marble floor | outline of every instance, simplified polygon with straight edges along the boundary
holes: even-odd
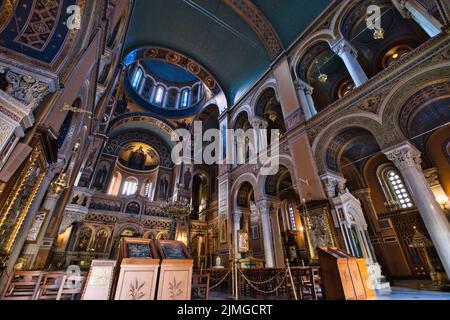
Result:
[[[450,292],[444,292],[427,290],[423,290],[419,289],[419,288],[422,283],[414,282],[400,282],[393,285],[390,292],[377,292],[377,300],[444,300],[450,300]],[[232,300],[229,294],[217,292],[212,291],[214,292],[210,292],[210,300]],[[266,297],[262,300],[278,300],[281,298],[272,296],[271,297]],[[261,296],[257,299],[260,300]],[[249,300],[255,300],[253,299],[246,299]]]
[[[412,288],[400,287],[392,287],[391,292],[383,294],[378,294],[378,300],[450,300],[450,292],[443,292],[420,290]]]

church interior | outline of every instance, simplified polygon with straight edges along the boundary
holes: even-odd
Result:
[[[67,0],[1,0],[0,13],[0,300],[161,300],[220,299],[347,300],[410,299],[409,293],[428,299],[450,299],[450,1],[444,0]],[[277,163],[276,169],[267,174],[268,164]],[[216,161],[201,159],[208,151]]]

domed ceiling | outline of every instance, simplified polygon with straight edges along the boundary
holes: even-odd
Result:
[[[195,81],[196,77],[191,73],[183,69],[166,62],[155,60],[146,60],[144,62],[150,71],[160,79],[166,81],[176,83],[187,83]]]
[[[136,49],[151,46],[160,46],[182,52],[207,68],[220,84],[226,95],[230,105],[234,104],[269,67],[271,62],[301,34],[327,7],[332,1],[328,0],[165,0],[136,0],[125,48],[125,56]],[[175,74],[167,70],[161,72],[169,77]]]

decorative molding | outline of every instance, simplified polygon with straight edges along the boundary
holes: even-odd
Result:
[[[383,151],[389,160],[393,162],[398,169],[403,170],[409,168],[415,168],[420,171],[422,171],[421,166],[421,153],[413,146],[408,142],[401,145],[395,146],[389,149]]]
[[[283,47],[280,39],[274,28],[270,22],[256,5],[255,5],[249,0],[225,0],[225,3],[247,22],[252,29],[257,35],[264,46],[271,60],[274,60],[279,54],[283,52]]]

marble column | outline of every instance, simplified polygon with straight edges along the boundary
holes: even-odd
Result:
[[[32,261],[31,259],[30,264],[31,268],[36,268],[35,264],[36,260],[39,250],[42,245],[44,241],[45,232],[50,222],[57,204],[61,194],[49,192],[46,198],[42,207],[43,210],[47,211],[47,215],[44,222],[41,227],[41,231],[38,238],[36,242],[27,246],[26,251],[27,254],[33,255]],[[46,267],[44,266],[38,266],[41,267]]]
[[[427,12],[425,8],[414,0],[392,0],[395,6],[404,18],[412,18],[431,38],[441,33],[442,25],[437,19]]]
[[[411,193],[411,196],[415,204],[418,209],[430,236],[435,248],[448,275],[450,275],[450,224],[435,197],[421,169],[421,154],[409,141],[390,148],[383,151],[391,162],[392,161],[400,171]]]
[[[352,194],[360,200],[364,207],[368,217],[367,221],[370,225],[374,233],[376,233],[380,231],[379,225],[378,216],[371,197],[371,192],[369,188],[364,188],[366,189],[362,189],[352,192]]]
[[[268,124],[265,120],[258,118],[254,118],[251,123],[252,127],[253,127],[254,137],[255,154],[259,154],[260,152],[261,151],[267,148],[267,136],[264,129],[266,129]]]
[[[313,117],[317,115],[317,112],[314,101],[312,96],[314,91],[314,88],[308,85],[307,85],[305,89],[305,92],[308,103],[309,110],[312,116]]]
[[[272,235],[270,217],[270,212],[271,206],[269,201],[264,200],[258,203],[259,212],[260,212],[263,235],[264,251],[265,255],[266,267],[270,268],[274,267],[274,255],[272,241]]]
[[[241,224],[240,224],[243,213],[243,212],[239,210],[235,210],[233,216],[234,226],[233,230],[235,258],[238,259],[242,258],[241,257],[241,255],[239,252],[239,241],[238,232],[241,228]]]
[[[280,268],[284,266],[284,262],[283,247],[280,229],[279,219],[278,214],[279,214],[279,210],[278,206],[271,210],[270,217],[272,229],[271,231],[273,235],[274,256],[275,260],[275,267],[276,267]]]
[[[305,120],[308,120],[317,115],[317,113],[312,96],[313,90],[313,88],[307,84],[307,83],[300,79],[295,80],[295,86],[298,93],[299,101],[304,112],[305,116]]]
[[[358,87],[362,85],[368,81],[368,78],[357,59],[357,52],[355,48],[351,44],[347,39],[341,39],[332,46],[332,50],[342,59],[350,75],[354,82],[356,87]]]

